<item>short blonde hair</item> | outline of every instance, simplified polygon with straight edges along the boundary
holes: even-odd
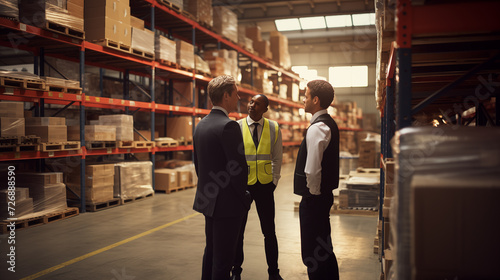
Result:
[[[227,92],[231,97],[233,90],[237,89],[236,88],[236,84],[235,79],[231,76],[226,75],[222,75],[214,78],[209,82],[208,87],[208,93],[211,101],[213,105],[220,105],[225,92]]]

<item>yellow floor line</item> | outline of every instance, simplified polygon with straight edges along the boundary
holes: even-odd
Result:
[[[157,231],[165,228],[193,217],[201,213],[195,213],[193,214],[160,226],[134,236],[118,242],[97,250],[84,255],[65,262],[34,274],[21,279],[22,280],[28,280],[35,279],[67,266],[83,260],[90,257],[106,251],[116,247],[127,243],[150,234]]]

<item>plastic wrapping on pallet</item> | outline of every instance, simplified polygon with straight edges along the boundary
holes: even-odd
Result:
[[[154,192],[152,186],[152,162],[148,161],[141,162],[123,162],[115,164],[115,173],[114,196],[125,199],[135,198],[148,195]]]
[[[193,69],[195,65],[194,50],[194,46],[191,44],[187,42],[177,39],[176,40],[176,62],[181,66],[189,69]]]
[[[198,55],[195,56],[196,64],[196,70],[198,70],[204,73],[209,74],[211,73],[210,68],[210,66],[208,62],[204,60]]]
[[[11,190],[5,189],[0,190],[0,220],[5,220],[8,218],[16,218],[21,217],[28,214],[33,213],[33,198],[29,197],[29,188],[16,187],[15,190]],[[15,211],[9,211],[9,206],[15,209]]]
[[[24,118],[24,102],[17,102],[1,101],[0,104],[0,117],[23,118]]]
[[[213,26],[213,19],[212,0],[184,0],[183,2],[184,10],[185,10],[192,15],[201,23],[205,24],[209,26]]]
[[[236,14],[229,9],[223,6],[214,6],[213,9],[213,27],[215,31],[225,37],[234,42],[238,42],[238,19]]]
[[[132,49],[140,51],[146,53],[150,54],[154,54],[155,52],[154,48],[155,44],[155,34],[153,31],[146,29],[140,29],[132,27],[131,30],[131,45]]]
[[[57,24],[58,25],[71,28],[75,30],[82,31],[84,30],[84,2],[81,0],[53,0],[49,1],[41,0],[19,0],[19,17],[23,23],[43,28],[46,28],[47,23]]]
[[[88,141],[116,141],[116,132],[117,128],[116,126],[108,125],[86,125],[85,128],[85,140]]]
[[[5,17],[12,18],[16,20],[18,20],[19,17],[18,0],[0,0],[0,16]]]
[[[0,137],[12,137],[25,136],[25,120],[26,119],[22,118],[0,117]]]
[[[34,135],[40,137],[40,141],[44,143],[58,143],[67,141],[67,125],[25,125],[25,131],[27,135]]]
[[[134,141],[133,119],[133,115],[120,114],[115,115],[105,115],[99,116],[99,125],[111,125],[116,127],[116,141]]]
[[[80,83],[79,81],[63,79],[45,76],[41,78],[45,80],[47,86],[55,86],[73,88],[80,88]]]
[[[172,63],[176,63],[176,42],[156,33],[155,42],[155,58],[158,60],[162,60],[172,62]]]
[[[390,210],[391,231],[393,240],[389,245],[393,252],[394,263],[391,269],[391,279],[435,279],[418,277],[422,267],[422,256],[432,257],[435,252],[440,251],[441,262],[448,262],[435,272],[445,278],[475,278],[469,275],[472,268],[480,275],[491,272],[486,266],[492,261],[499,263],[497,251],[500,247],[498,238],[475,238],[488,235],[487,231],[498,232],[498,224],[491,224],[491,219],[500,215],[495,205],[488,209],[492,197],[498,198],[500,160],[500,130],[486,127],[417,127],[403,129],[397,132],[391,142],[395,158],[395,187]],[[450,240],[463,233],[468,235],[471,229],[463,229],[469,225],[473,228],[474,236],[467,240],[468,245],[458,245],[463,243],[456,243],[447,250],[446,247]],[[485,261],[478,265],[463,264],[460,268],[461,262],[447,265],[459,255],[465,259],[478,258],[473,262]],[[432,227],[434,215],[440,217],[438,227]],[[431,240],[426,245],[423,238],[426,232],[431,232],[428,236]],[[428,246],[442,239],[443,247]],[[422,247],[417,250],[412,246],[412,242],[418,242]],[[491,275],[483,279],[493,279],[500,277],[497,273],[491,278]],[[487,253],[478,255],[478,250]],[[422,197],[419,192],[428,194]],[[449,258],[443,256],[444,251]]]

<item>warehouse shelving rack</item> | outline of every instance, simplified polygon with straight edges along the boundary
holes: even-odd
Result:
[[[470,107],[476,107],[475,116],[476,126],[490,125],[495,126],[500,125],[500,90],[498,86],[500,67],[500,22],[497,14],[500,9],[500,1],[423,1],[397,0],[395,9],[396,23],[396,40],[392,44],[386,72],[380,74],[386,77],[385,98],[382,108],[381,166],[385,165],[386,159],[393,157],[390,142],[396,130],[411,126],[414,118],[425,116],[436,119],[443,123],[458,125],[469,125],[471,120],[465,121],[461,114]],[[409,250],[400,250],[408,247],[407,240],[398,240],[395,245],[399,250],[394,258],[404,265],[409,264]],[[400,210],[397,231],[409,224],[409,212]],[[494,106],[495,120],[491,117],[483,104],[490,102],[492,97],[497,97]],[[381,168],[380,210],[383,206],[385,169]],[[410,271],[403,269],[397,271],[396,279],[411,279]],[[396,170],[394,176],[401,180],[403,175]],[[401,195],[397,202],[400,206],[403,200]],[[379,220],[385,220],[380,212]]]
[[[209,110],[203,108],[178,106],[155,103],[154,83],[150,83],[150,92],[151,102],[144,102],[128,100],[128,83],[124,82],[124,99],[119,99],[85,95],[84,82],[85,65],[108,69],[123,73],[123,80],[128,82],[130,74],[171,82],[177,80],[193,81],[193,101],[195,97],[198,83],[204,86],[210,81],[209,77],[196,74],[195,70],[189,71],[109,48],[76,38],[56,33],[5,18],[0,18],[0,46],[28,51],[34,55],[35,74],[44,76],[44,59],[48,56],[79,63],[80,81],[83,91],[82,95],[57,92],[7,88],[0,86],[0,100],[33,102],[40,116],[44,116],[44,104],[56,104],[65,106],[64,109],[71,106],[80,107],[80,127],[85,126],[85,108],[88,107],[124,110],[128,114],[130,109],[151,112],[151,129],[155,127],[155,113],[201,116],[209,114]],[[174,11],[152,0],[143,0],[139,1],[130,1],[132,15],[145,19],[153,31],[157,28],[200,47],[205,44],[213,44],[235,50],[266,68],[276,71],[293,80],[301,80],[298,76],[263,59],[201,25],[197,22]],[[178,147],[139,149],[122,149],[118,148],[94,150],[86,150],[84,132],[80,130],[81,147],[79,151],[27,152],[9,152],[0,154],[0,161],[55,158],[72,156],[81,158],[81,213],[85,212],[85,156],[136,153],[150,153],[154,171],[155,153],[160,152],[192,150],[192,145]],[[270,100],[282,105],[297,108],[303,107],[299,103],[270,96]],[[240,94],[255,95],[260,93],[240,87]],[[280,123],[307,127],[306,123],[278,121]],[[231,116],[239,118],[247,115],[233,112]],[[285,146],[294,146],[301,143],[289,142]],[[163,77],[166,72],[169,79]]]

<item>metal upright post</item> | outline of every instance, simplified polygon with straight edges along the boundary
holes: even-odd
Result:
[[[195,103],[196,97],[196,76],[194,71],[193,69],[192,82],[192,104],[193,110],[196,107],[196,101]],[[196,29],[194,26],[192,29],[192,42],[194,49],[196,45]],[[194,111],[193,112],[192,119],[192,135],[194,135],[195,127],[195,116]],[[196,53],[194,53],[194,56],[196,56]]]
[[[151,102],[153,105],[151,111],[151,138],[150,140],[154,142],[155,140],[155,105],[154,107],[155,101],[155,68],[154,64],[151,68],[150,89]],[[154,174],[155,166],[155,153],[154,149],[152,150],[150,154],[150,158],[152,163],[152,185],[153,191],[155,188],[155,178]],[[151,31],[155,33],[155,9],[154,5],[151,5]]]
[[[86,190],[85,181],[85,171],[86,163],[85,152],[84,152],[81,158],[80,163],[80,213],[86,213],[85,196],[85,188]],[[84,132],[85,122],[85,108],[84,101],[83,99],[80,105],[80,138],[82,150],[85,151],[85,136]],[[80,71],[79,76],[80,86],[85,94],[84,82],[85,64],[85,51],[83,47],[80,51]]]
[[[130,99],[129,92],[129,71],[130,70],[126,69],[123,76],[123,98],[124,100],[128,100]],[[125,114],[129,114],[129,106],[125,107]]]
[[[104,95],[104,81],[103,83],[104,78],[104,74],[105,70],[103,68],[99,68],[99,80],[100,96],[103,97]]]

